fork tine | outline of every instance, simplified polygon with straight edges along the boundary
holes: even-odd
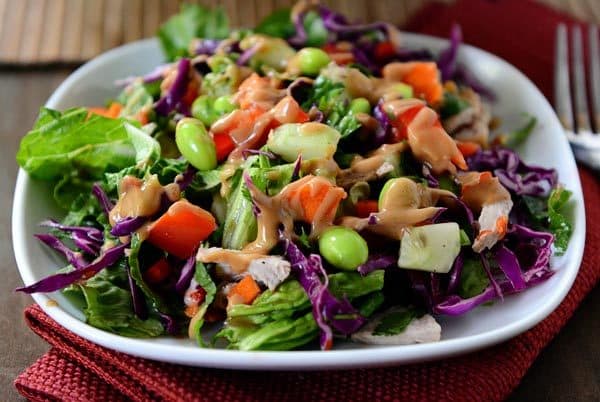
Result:
[[[555,67],[554,84],[554,96],[555,108],[560,119],[566,130],[573,130],[573,117],[569,78],[569,73],[567,39],[567,30],[565,24],[559,24],[556,31]]]
[[[600,51],[598,41],[598,27],[592,24],[589,28],[589,46],[590,68],[590,78],[591,80],[590,85],[591,93],[592,117],[596,134],[600,131]]]
[[[590,122],[588,108],[587,104],[586,85],[583,57],[582,36],[581,29],[578,25],[573,28],[572,42],[573,58],[572,56],[574,81],[575,111],[575,120],[578,132],[590,131]]]

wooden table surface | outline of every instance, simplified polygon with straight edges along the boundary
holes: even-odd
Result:
[[[10,224],[13,192],[17,169],[15,156],[20,138],[32,125],[40,107],[70,71],[63,69],[42,69],[35,71],[18,71],[6,70],[0,71],[0,171],[5,174],[0,184],[0,270],[2,274],[0,285],[0,401],[21,400],[12,385],[14,378],[48,349],[47,345],[27,328],[22,317],[23,309],[33,301],[29,296],[15,293],[14,289],[21,284],[13,256]],[[600,287],[596,286],[563,330],[537,360],[509,401],[600,401],[600,319]]]

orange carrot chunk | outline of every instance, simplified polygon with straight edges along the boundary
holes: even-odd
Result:
[[[246,276],[231,289],[227,297],[235,303],[247,304],[251,304],[261,292],[259,287],[255,280],[250,275]]]
[[[148,242],[171,254],[183,259],[189,258],[194,252],[202,241],[206,239],[216,228],[216,223],[214,218],[211,213],[201,208],[190,203],[186,200],[179,200],[172,205],[162,216],[149,227]]]

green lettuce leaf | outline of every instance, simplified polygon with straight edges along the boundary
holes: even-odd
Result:
[[[314,104],[324,114],[326,123],[338,130],[343,138],[348,136],[362,126],[355,116],[350,110],[350,99],[346,93],[344,85],[340,82],[335,82],[320,75],[315,81],[308,99],[303,102],[302,106],[305,110],[309,110]]]
[[[213,301],[217,291],[216,286],[206,268],[204,264],[197,261],[195,269],[194,280],[206,291],[204,300],[198,311],[190,321],[188,333],[195,338],[200,346],[205,346],[201,333],[201,330],[204,323],[204,316],[208,308]]]
[[[384,280],[384,270],[376,270],[364,276],[363,276],[357,272],[341,272],[329,275],[329,289],[336,297],[341,298],[345,297],[351,300],[358,297],[366,295],[373,292],[377,292],[383,290]]]
[[[185,57],[189,55],[188,48],[192,39],[197,38],[220,39],[226,38],[229,34],[229,25],[226,13],[220,7],[213,10],[200,5],[183,4],[179,13],[168,20],[160,27],[157,35],[159,39],[163,50],[168,60],[172,61],[180,57]]]
[[[565,207],[572,194],[571,191],[558,187],[552,191],[548,199],[548,216],[549,228],[555,237],[554,245],[556,254],[561,256],[566,251],[570,237],[572,233],[572,226],[571,224],[565,215]]]
[[[402,333],[406,329],[413,319],[418,318],[418,312],[415,308],[411,308],[401,311],[394,311],[389,313],[384,316],[374,330],[372,335],[379,336],[393,336]]]
[[[82,307],[87,323],[95,327],[124,336],[138,338],[155,337],[163,334],[164,330],[159,320],[151,317],[143,321],[137,317],[133,310],[132,299],[127,280],[127,276],[123,261],[119,265],[107,268],[80,285],[72,285],[63,292],[72,299],[77,298]]]
[[[291,10],[287,8],[285,9],[281,9],[274,12],[263,19],[254,30],[257,33],[259,33],[275,37],[288,38],[295,34],[295,28],[291,18]]]
[[[480,294],[489,286],[489,279],[480,260],[475,258],[465,258],[460,278],[458,293],[464,299],[470,298]]]

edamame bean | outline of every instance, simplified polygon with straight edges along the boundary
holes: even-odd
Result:
[[[218,118],[218,116],[215,112],[213,104],[215,100],[208,96],[204,95],[199,97],[192,103],[191,112],[192,116],[201,121],[204,125],[209,126],[213,124]]]
[[[223,115],[231,112],[237,109],[236,105],[231,102],[231,96],[219,96],[214,102],[213,107],[214,111],[219,117]]]
[[[319,250],[321,255],[331,264],[339,269],[348,270],[353,270],[367,261],[369,252],[367,243],[357,232],[349,228],[341,226],[334,226],[324,231],[319,238]]]
[[[324,51],[320,49],[316,48],[304,48],[299,51],[297,55],[298,61],[298,65],[300,69],[301,73],[306,75],[315,76],[319,74],[320,70],[328,64],[331,60],[328,54]]]
[[[202,171],[214,169],[217,165],[216,151],[214,142],[206,130],[201,121],[193,118],[184,118],[177,123],[176,130],[175,141],[180,152],[187,161],[193,166]]]
[[[360,113],[364,113],[369,114],[371,111],[371,107],[369,101],[365,98],[360,97],[360,98],[353,99],[350,104],[350,111],[351,111],[355,114]]]

